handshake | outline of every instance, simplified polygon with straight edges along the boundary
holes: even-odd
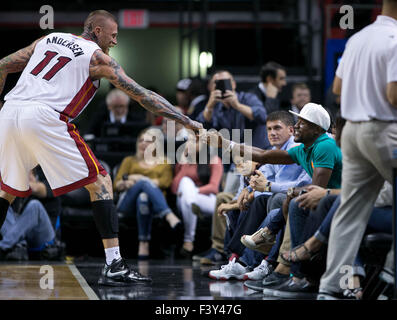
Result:
[[[225,148],[228,150],[226,151],[231,151],[236,143],[227,139],[222,136],[220,132],[213,129],[208,130],[204,129],[201,129],[196,136],[197,139],[201,142],[215,148]]]

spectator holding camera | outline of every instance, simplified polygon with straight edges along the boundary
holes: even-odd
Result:
[[[240,129],[240,142],[244,141],[244,129],[252,129],[252,145],[261,148],[265,148],[268,143],[264,138],[267,113],[260,100],[254,94],[246,92],[236,92],[236,83],[231,73],[225,70],[221,70],[215,72],[211,78],[208,87],[210,92],[208,101],[204,110],[197,116],[197,121],[202,122],[206,129],[213,128],[217,130],[223,129],[227,129],[232,137],[232,129]]]

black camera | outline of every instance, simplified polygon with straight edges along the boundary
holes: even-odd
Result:
[[[231,79],[220,79],[215,81],[216,89],[221,91],[222,93],[222,98],[223,98],[226,92],[226,90],[231,90],[232,92],[232,86]]]

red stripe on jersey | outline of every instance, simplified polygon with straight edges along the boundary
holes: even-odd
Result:
[[[63,111],[62,114],[66,115],[73,118],[77,116],[82,110],[95,93],[97,89],[90,78],[87,78],[86,82],[84,84],[72,100],[66,107]]]
[[[30,187],[29,188],[27,191],[20,191],[13,188],[7,185],[2,181],[1,176],[0,177],[0,186],[1,190],[10,194],[17,197],[27,197],[31,195],[32,191]]]

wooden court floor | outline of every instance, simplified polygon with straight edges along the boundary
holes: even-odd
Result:
[[[47,264],[39,263],[29,263],[21,264],[0,264],[0,300],[99,300],[94,291],[91,289],[74,264],[68,263]]]

